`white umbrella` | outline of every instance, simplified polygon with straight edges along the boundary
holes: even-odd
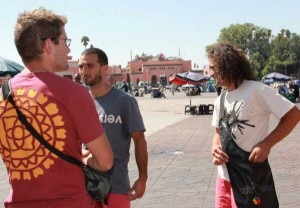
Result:
[[[272,79],[274,81],[290,81],[291,79],[292,78],[288,76],[277,72],[273,72],[271,73],[270,73],[264,76],[262,80],[264,81],[267,80]]]

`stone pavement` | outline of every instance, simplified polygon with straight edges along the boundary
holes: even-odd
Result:
[[[194,115],[184,114],[184,106],[189,104],[191,98],[182,93],[176,93],[174,97],[169,91],[166,94],[167,98],[153,98],[148,94],[143,97],[137,98],[144,120],[146,128],[146,137],[148,142],[149,164],[149,174],[146,193],[143,198],[137,200],[132,203],[132,208],[214,208],[214,203],[215,182],[216,174],[216,168],[211,162],[210,148],[214,129],[211,125],[211,115]],[[270,156],[270,161],[281,208],[300,208],[300,182],[297,181],[300,177],[300,162],[299,158],[300,152],[300,143],[295,139],[299,139],[300,131],[300,124],[299,124],[290,135],[273,149]],[[0,163],[0,200],[2,201],[7,195],[9,188],[7,181],[6,171],[1,161]],[[202,96],[195,96],[191,97],[192,105],[207,104],[213,103],[217,93],[202,93]],[[133,149],[131,149],[131,159],[129,165],[131,181],[137,178],[137,170],[134,158]],[[276,124],[275,118],[271,118],[270,128],[274,128]]]
[[[150,128],[150,132],[146,133],[148,143],[149,161],[149,176],[146,193],[143,198],[137,200],[132,203],[132,208],[214,208],[214,201],[216,168],[211,162],[210,148],[214,129],[211,125],[211,115],[184,115],[184,105],[189,103],[187,96],[171,95],[167,92],[167,99],[154,99],[138,98],[140,106],[144,119],[147,130]],[[281,208],[300,208],[300,184],[299,180],[300,176],[300,145],[299,141],[300,129],[299,123],[292,133],[284,140],[274,147],[270,155],[270,161]],[[192,105],[207,104],[212,103],[216,97],[216,93],[202,93],[202,96],[192,97]],[[130,161],[131,181],[137,178],[137,171],[133,155]],[[273,129],[277,124],[276,120],[272,117],[269,129]],[[159,129],[153,129],[153,125],[161,126]],[[170,122],[171,117],[175,118],[174,122]],[[300,103],[296,105],[300,108]]]

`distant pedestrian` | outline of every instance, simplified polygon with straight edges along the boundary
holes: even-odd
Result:
[[[82,82],[81,75],[78,73],[77,72],[74,76],[74,81],[79,84],[83,86],[88,89],[88,86],[87,86]]]
[[[222,91],[222,86],[216,85],[216,89],[218,97],[221,93]]]
[[[161,83],[159,86],[159,97],[162,98],[166,98],[165,94],[165,90],[163,85]]]
[[[294,97],[295,97],[295,102],[298,102],[299,98],[299,86],[297,84],[293,83],[293,88],[292,92]]]
[[[176,85],[173,83],[172,82],[171,89],[172,95],[174,96],[176,89]]]
[[[125,82],[127,81],[123,81],[123,84],[121,88],[124,92],[128,93],[129,89],[129,87],[127,83]]]
[[[212,124],[216,129],[213,139],[212,148],[212,162],[218,166],[218,173],[216,185],[216,191],[215,208],[228,207],[228,208],[241,207],[254,207],[275,208],[279,207],[274,185],[272,174],[268,161],[268,157],[272,148],[289,134],[298,123],[300,119],[300,111],[296,106],[284,97],[278,94],[268,86],[262,83],[255,81],[254,73],[250,66],[249,62],[244,53],[239,49],[228,43],[217,43],[211,47],[208,55],[209,59],[209,67],[214,72],[214,76],[218,84],[227,88],[215,101]],[[272,132],[268,132],[270,115],[272,114],[279,120],[279,124]]]
[[[200,84],[197,84],[197,88],[196,95],[201,95],[201,89]]]
[[[74,81],[80,84],[82,84],[81,77],[79,73],[76,73],[74,76]]]

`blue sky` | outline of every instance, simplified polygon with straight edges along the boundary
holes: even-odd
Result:
[[[13,38],[14,28],[18,14],[23,11],[37,8],[41,6],[68,17],[66,28],[67,36],[72,39],[70,55],[77,61],[84,47],[81,42],[81,38],[84,34],[89,37],[91,45],[102,49],[107,53],[110,65],[120,65],[124,68],[131,57],[131,50],[133,57],[138,54],[158,55],[162,52],[167,56],[179,56],[186,60],[190,60],[201,68],[208,63],[205,53],[205,47],[217,41],[221,28],[228,27],[232,24],[252,23],[257,26],[272,29],[272,34],[276,35],[281,29],[288,29],[292,32],[300,34],[300,1],[290,0],[241,0],[148,0],[90,0],[86,1],[80,0],[1,0],[1,13],[0,56],[10,59],[22,64],[14,44]]]

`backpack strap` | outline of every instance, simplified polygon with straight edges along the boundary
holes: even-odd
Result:
[[[221,94],[220,103],[219,118],[223,117],[225,113],[224,108],[224,104],[226,92],[223,91]]]

